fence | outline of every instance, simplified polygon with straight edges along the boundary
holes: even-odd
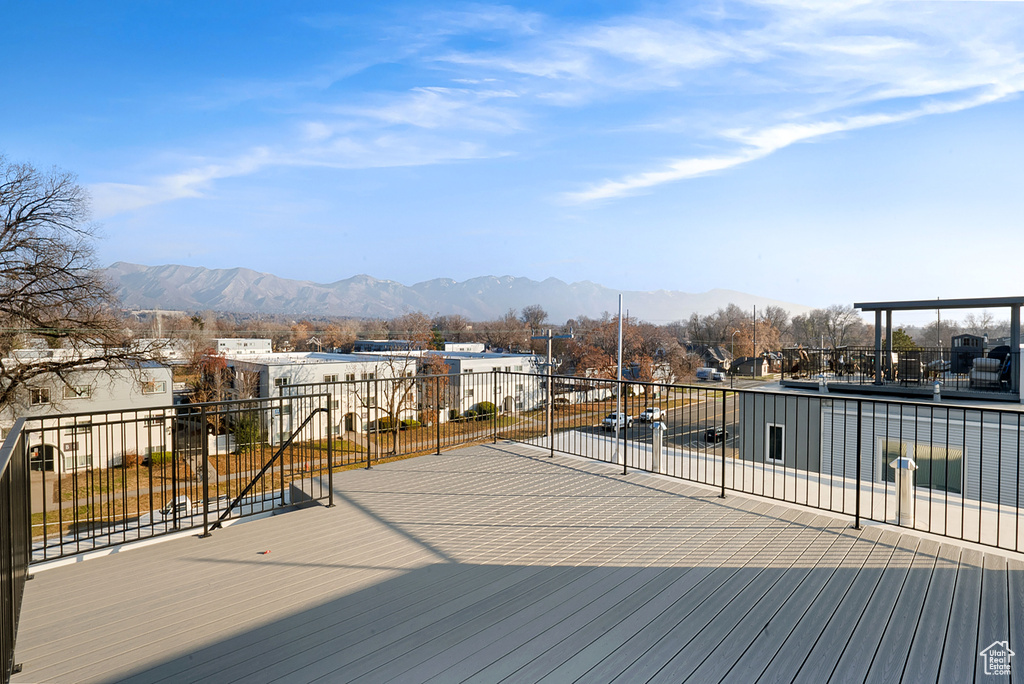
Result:
[[[331,473],[333,445],[324,428],[330,418],[318,410],[319,398],[309,396],[183,405],[146,410],[71,414],[26,420],[22,432],[27,451],[31,482],[32,562],[37,562],[187,529],[202,528],[204,536],[225,519],[259,514],[305,499],[330,499],[330,487],[317,476]]]
[[[982,392],[996,394],[1014,394],[1018,391],[1013,381],[1014,369],[1018,368],[1019,353],[1004,346],[984,351],[980,348],[926,348],[882,353],[882,372],[884,384],[906,387],[926,387],[936,381],[941,383],[942,391]],[[876,383],[875,364],[876,352],[873,347],[844,347],[835,349],[787,349],[782,351],[782,379],[797,381],[804,379],[816,382],[823,378],[827,383],[871,385]]]
[[[1024,524],[1019,515],[1024,489],[1021,467],[1022,412],[944,403],[848,398],[815,392],[774,392],[557,377],[552,384],[550,418],[519,419],[496,431],[497,437],[543,446],[551,453],[566,453],[651,472],[714,486],[724,495],[732,490],[852,516],[858,526],[862,519],[888,523],[1019,552],[1024,544]],[[621,395],[623,418],[616,420],[616,397]],[[901,498],[900,483],[906,477],[911,485]],[[892,465],[918,468],[912,475]],[[550,419],[552,430],[536,431]]]
[[[278,397],[179,405],[145,410],[70,414],[25,420],[22,432],[30,474],[32,563],[190,529],[201,529],[206,536],[228,519],[263,514],[284,506],[311,500],[333,502],[332,473],[338,467],[371,465],[385,460],[441,450],[474,441],[493,440],[500,421],[495,405],[482,400],[502,385],[492,373],[457,376],[407,376],[280,387]]]
[[[209,533],[223,519],[259,514],[306,500],[332,501],[331,474],[338,467],[370,467],[379,462],[484,441],[508,440],[537,445],[552,454],[565,453],[714,486],[722,493],[737,491],[875,521],[899,524],[947,536],[1020,551],[1024,534],[1018,514],[1024,488],[1020,471],[1021,412],[940,403],[840,397],[834,394],[732,390],[716,384],[686,386],[496,371],[492,373],[384,378],[285,386],[277,397],[101,414],[74,414],[26,421],[21,434],[30,472],[33,562],[187,529]],[[901,458],[915,461],[914,486],[902,499],[898,491],[904,474],[889,465]]]
[[[2,660],[0,672],[3,682],[8,682],[12,674],[20,670],[14,663],[14,650],[24,586],[28,578],[31,542],[29,529],[28,474],[24,455],[25,443],[22,431],[23,420],[18,420],[0,448],[0,613],[0,656]]]

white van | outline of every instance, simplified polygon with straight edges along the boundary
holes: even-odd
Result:
[[[719,381],[725,381],[726,377],[725,373],[719,370],[711,368],[701,368],[696,371],[696,376],[698,380]]]

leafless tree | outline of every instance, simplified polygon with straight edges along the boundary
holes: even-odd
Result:
[[[539,304],[535,304],[524,307],[520,314],[520,318],[532,334],[541,328],[547,319],[548,314]]]
[[[18,391],[40,376],[50,375],[63,379],[75,369],[132,366],[151,352],[132,343],[126,324],[118,312],[114,296],[95,268],[93,245],[95,235],[89,222],[89,198],[73,174],[56,169],[41,172],[31,165],[10,162],[0,156],[0,348],[0,407],[13,404]],[[12,350],[28,346],[62,349],[62,353],[29,361],[12,357]]]
[[[433,327],[439,331],[446,341],[459,342],[464,341],[463,337],[469,328],[470,324],[467,318],[461,315],[454,314],[452,315],[445,315],[435,316],[433,320]]]

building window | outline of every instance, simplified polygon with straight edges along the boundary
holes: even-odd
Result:
[[[522,372],[523,368],[523,366],[522,365],[519,365],[515,366],[515,371],[518,372]]]
[[[472,389],[466,389],[464,392],[464,399],[472,399],[474,395],[474,390]]]
[[[323,379],[325,383],[333,383],[338,382],[338,374],[330,374],[328,375],[324,375]]]
[[[50,403],[50,390],[46,388],[34,388],[30,390],[30,405],[42,405]]]
[[[91,434],[92,428],[91,422],[84,424],[80,424],[66,429],[65,434],[69,436],[83,434]]]
[[[468,369],[464,369],[463,372],[465,374],[471,374],[475,371],[473,369],[467,368]]]
[[[361,376],[362,381],[363,380],[374,380],[375,378],[375,373],[370,372],[370,373],[363,372]]]
[[[279,388],[290,384],[290,377],[285,376],[274,379],[274,386]]]
[[[766,459],[770,461],[784,462],[785,434],[785,429],[784,425],[768,423],[766,426]]]
[[[83,386],[65,386],[63,389],[63,395],[64,399],[91,398],[91,386],[85,385]]]
[[[166,392],[166,381],[154,381],[146,381],[142,383],[142,394],[158,394]]]
[[[895,469],[888,465],[898,457],[911,457],[919,468],[914,473],[914,482],[916,486],[962,494],[963,482],[963,449],[925,442],[916,442],[881,439],[879,452],[882,456],[880,465],[883,481],[895,482]]]
[[[354,373],[349,373],[345,374],[345,381],[348,382],[352,382],[356,380],[356,374]]]

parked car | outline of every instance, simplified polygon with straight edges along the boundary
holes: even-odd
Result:
[[[647,407],[639,414],[638,419],[642,422],[653,422],[662,420],[664,416],[664,411],[658,407]]]
[[[723,427],[716,426],[706,430],[705,435],[705,441],[714,443],[721,442],[729,438],[729,432]]]
[[[629,416],[622,413],[617,414],[614,412],[609,414],[603,419],[602,424],[603,429],[608,430],[613,430],[617,431],[623,424],[627,429],[632,427],[633,419]]]

